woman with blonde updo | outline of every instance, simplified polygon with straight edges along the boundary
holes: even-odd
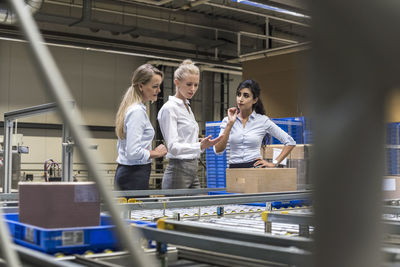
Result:
[[[133,74],[131,86],[127,90],[119,107],[116,117],[116,126],[115,131],[118,138],[117,148],[118,152],[118,157],[117,159],[118,165],[115,176],[115,190],[144,190],[148,189],[151,169],[151,162],[152,158],[156,158],[163,157],[167,152],[164,145],[159,145],[152,151],[152,141],[154,137],[154,130],[147,115],[145,104],[150,101],[153,102],[157,100],[163,78],[163,74],[161,71],[149,64],[144,64],[137,68]]]
[[[212,140],[210,135],[199,142],[198,138],[199,132],[199,128],[189,104],[189,100],[193,97],[197,90],[199,85],[200,72],[198,67],[190,60],[185,60],[176,70],[174,74],[174,83],[176,88],[176,92],[175,96],[169,96],[169,100],[163,106],[158,114],[158,119],[162,133],[168,149],[167,157],[169,161],[168,165],[164,173],[162,184],[162,189],[200,188],[199,180],[197,176],[198,162],[201,152],[219,142],[222,136]]]

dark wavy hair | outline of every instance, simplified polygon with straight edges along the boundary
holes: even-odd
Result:
[[[263,115],[265,115],[265,110],[260,98],[260,88],[257,82],[253,80],[249,79],[244,81],[239,84],[236,93],[238,94],[242,88],[247,88],[251,91],[253,95],[253,99],[258,98],[258,101],[254,104],[253,105],[253,110],[257,113]]]
[[[239,84],[237,90],[237,94],[239,93],[241,89],[246,88],[247,88],[251,91],[253,95],[253,99],[258,98],[258,101],[254,104],[253,105],[253,110],[257,113],[263,115],[265,115],[265,111],[264,107],[260,98],[260,88],[257,82],[253,80],[249,79],[244,81]],[[267,133],[264,137],[262,143],[264,145],[266,145],[272,143],[272,139],[271,135]]]

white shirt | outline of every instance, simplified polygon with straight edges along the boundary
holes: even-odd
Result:
[[[200,157],[201,150],[199,140],[198,142],[199,126],[189,105],[189,112],[182,100],[174,96],[169,96],[169,100],[163,105],[158,114],[158,120],[164,139],[166,143],[168,152],[165,158],[180,159],[196,159]],[[185,103],[189,104],[188,99]]]
[[[127,110],[124,122],[124,131],[126,134],[126,138],[122,140],[118,138],[117,148],[118,154],[117,163],[125,165],[141,165],[151,163],[150,155],[150,151],[152,147],[152,142],[155,133],[146,112],[146,106],[142,103],[138,103],[130,106]]]
[[[233,164],[250,162],[262,157],[260,152],[261,144],[265,135],[268,133],[279,140],[285,145],[296,145],[296,143],[291,136],[284,131],[265,115],[258,114],[253,110],[244,128],[241,121],[238,116],[232,127],[229,137],[227,146],[230,145],[230,153],[229,164]],[[228,117],[225,117],[222,122],[220,128],[221,128],[219,136],[224,132],[224,131],[228,122]]]

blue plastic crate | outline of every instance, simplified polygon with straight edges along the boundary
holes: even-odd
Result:
[[[298,144],[303,144],[304,142],[304,117],[290,117],[286,118],[281,118],[271,119],[274,123],[278,125],[281,129],[288,133],[296,142]],[[281,143],[278,139],[274,138],[271,138],[273,139],[269,141],[273,144],[281,144]]]
[[[394,123],[388,123],[386,126],[386,143],[392,145],[399,145],[400,143],[400,123],[398,122]]]
[[[227,157],[226,152],[219,155],[215,154],[213,148],[208,148],[210,149],[206,149],[207,183],[207,187],[212,188],[225,187],[226,181],[225,182],[226,177]],[[215,138],[219,135],[220,131],[220,127],[221,121],[216,121],[214,122],[206,122],[205,128],[206,130],[206,136],[211,135]]]
[[[274,208],[278,209],[282,208],[297,207],[306,205],[310,205],[311,203],[310,201],[305,199],[300,199],[302,200],[281,201],[277,201],[271,202],[271,207]],[[241,194],[239,193],[232,193],[224,191],[218,191],[216,192],[208,192],[208,195],[215,195],[234,194]],[[245,205],[261,207],[265,207],[266,203],[264,202],[260,203],[253,203],[243,204]]]
[[[48,229],[19,222],[19,214],[4,214],[5,220],[8,224],[12,236],[15,243],[25,247],[43,252],[49,254],[63,253],[64,254],[81,254],[87,251],[100,252],[104,251],[106,249],[119,250],[119,246],[115,239],[114,226],[111,222],[111,217],[102,215],[100,221],[100,225],[91,227],[67,228],[60,228]],[[156,223],[151,223],[139,221],[132,221],[132,223],[143,224],[147,225],[151,227],[156,227]]]
[[[388,175],[400,175],[400,149],[396,148],[388,148],[387,151],[387,161],[388,171]]]

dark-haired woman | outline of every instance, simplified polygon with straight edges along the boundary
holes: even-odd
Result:
[[[265,115],[264,107],[260,99],[260,89],[258,84],[253,80],[245,80],[239,84],[236,94],[237,107],[228,109],[228,116],[223,119],[219,136],[223,135],[221,141],[214,146],[214,151],[218,154],[224,152],[229,141],[230,149],[229,168],[276,167],[284,160],[294,147],[296,143],[291,136],[290,136]],[[260,152],[261,144],[266,135],[270,135],[281,141],[285,146],[274,162],[268,162],[263,159]]]

